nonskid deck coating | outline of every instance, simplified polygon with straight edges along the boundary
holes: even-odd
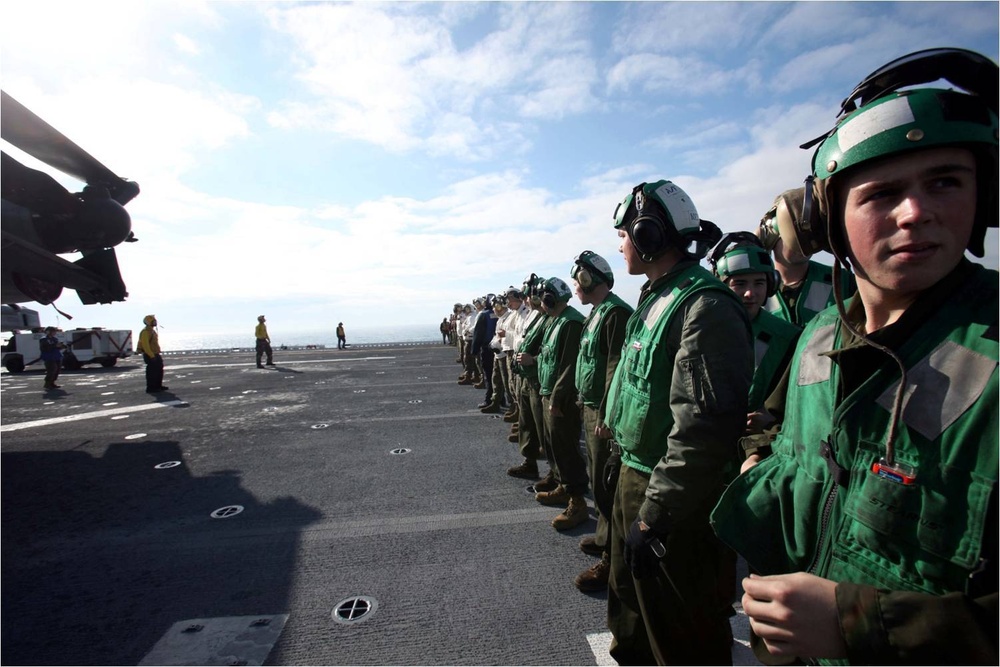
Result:
[[[213,618],[210,628],[240,628],[244,617],[288,618],[266,653],[266,664],[607,664],[606,595],[581,595],[571,581],[595,560],[577,550],[578,538],[594,529],[594,521],[562,534],[548,525],[557,510],[538,505],[504,469],[520,460],[504,422],[478,413],[483,391],[458,384],[454,347],[404,346],[366,350],[309,350],[275,353],[276,369],[256,370],[252,354],[170,355],[165,362],[166,395],[145,395],[142,364],[62,373],[59,394],[43,394],[41,371],[0,375],[0,470],[3,476],[2,655],[3,664],[138,664],[151,655],[165,665],[164,651],[177,646],[176,662],[215,654],[220,664],[259,664],[260,644],[233,636],[207,654],[193,631],[166,642],[178,622]],[[378,600],[378,607],[363,623],[347,625],[331,618],[337,602],[356,596]],[[739,643],[734,648],[734,664],[758,664]],[[211,512],[239,504],[245,511],[215,520]],[[745,616],[736,616],[737,637],[746,637]],[[219,629],[200,635],[221,642]],[[257,647],[240,658],[239,646]]]

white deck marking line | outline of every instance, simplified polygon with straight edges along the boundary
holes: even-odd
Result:
[[[612,658],[609,652],[610,644],[613,637],[612,632],[598,632],[585,635],[595,659],[596,665],[616,667],[618,665],[617,661]]]
[[[0,426],[0,432],[6,432],[56,424],[74,421],[145,411],[160,408],[186,406],[188,402],[180,400],[174,400],[134,406],[110,409],[65,416],[4,425]]]
[[[284,361],[279,364],[275,364],[275,368],[300,364],[337,363],[356,361],[393,360],[398,357],[392,356],[385,356],[383,357],[369,357],[334,359],[312,360],[300,360]],[[169,371],[185,369],[222,368],[245,366],[254,367],[256,362],[235,362],[233,363],[209,364],[191,364],[165,365],[165,371]]]

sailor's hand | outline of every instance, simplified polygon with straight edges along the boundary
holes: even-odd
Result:
[[[651,577],[657,571],[660,561],[665,554],[665,549],[660,539],[660,535],[655,532],[638,517],[637,517],[630,527],[625,539],[623,556],[634,577],[639,579]]]
[[[762,458],[760,454],[754,453],[747,457],[747,458],[742,464],[740,470],[740,474],[742,474],[749,470],[760,462]]]
[[[613,432],[603,422],[598,422],[595,426],[594,432],[597,437],[601,439],[609,439],[613,437]]]
[[[517,358],[518,363],[524,366],[531,366],[535,365],[535,357],[530,354],[521,352],[523,353],[518,353]]]
[[[847,657],[846,644],[841,636],[836,598],[836,583],[804,572],[767,576],[751,575],[743,580],[744,593],[742,603],[753,630],[764,642],[770,653],[777,656],[796,656],[802,658],[824,658],[831,659]]]
[[[553,403],[549,407],[549,413],[554,417],[562,417],[565,415],[558,406]]]
[[[752,434],[757,434],[761,433],[775,423],[777,420],[770,412],[765,409],[748,413],[746,427],[747,433]]]

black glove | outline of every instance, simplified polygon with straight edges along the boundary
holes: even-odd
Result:
[[[598,509],[602,515],[610,520],[613,508],[613,502],[616,491],[621,465],[621,454],[616,452],[609,455],[608,459],[605,463],[600,481],[604,490],[604,494],[595,494],[595,501],[600,497]]]
[[[634,577],[639,579],[651,577],[656,573],[660,561],[666,554],[665,548],[660,540],[661,535],[650,528],[644,531],[640,530],[640,519],[638,516],[632,524],[625,539],[623,556]]]

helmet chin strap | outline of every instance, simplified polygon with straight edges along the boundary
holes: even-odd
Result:
[[[834,222],[830,221],[827,225],[827,241],[835,260],[833,266],[833,292],[839,318],[843,326],[866,344],[882,352],[891,358],[896,364],[900,372],[900,380],[895,393],[885,445],[885,460],[890,465],[894,465],[894,445],[896,440],[902,409],[903,399],[907,383],[907,370],[902,360],[893,350],[870,339],[866,332],[854,326],[847,317],[841,286],[842,267],[850,267],[849,262],[843,257],[832,241]]]

